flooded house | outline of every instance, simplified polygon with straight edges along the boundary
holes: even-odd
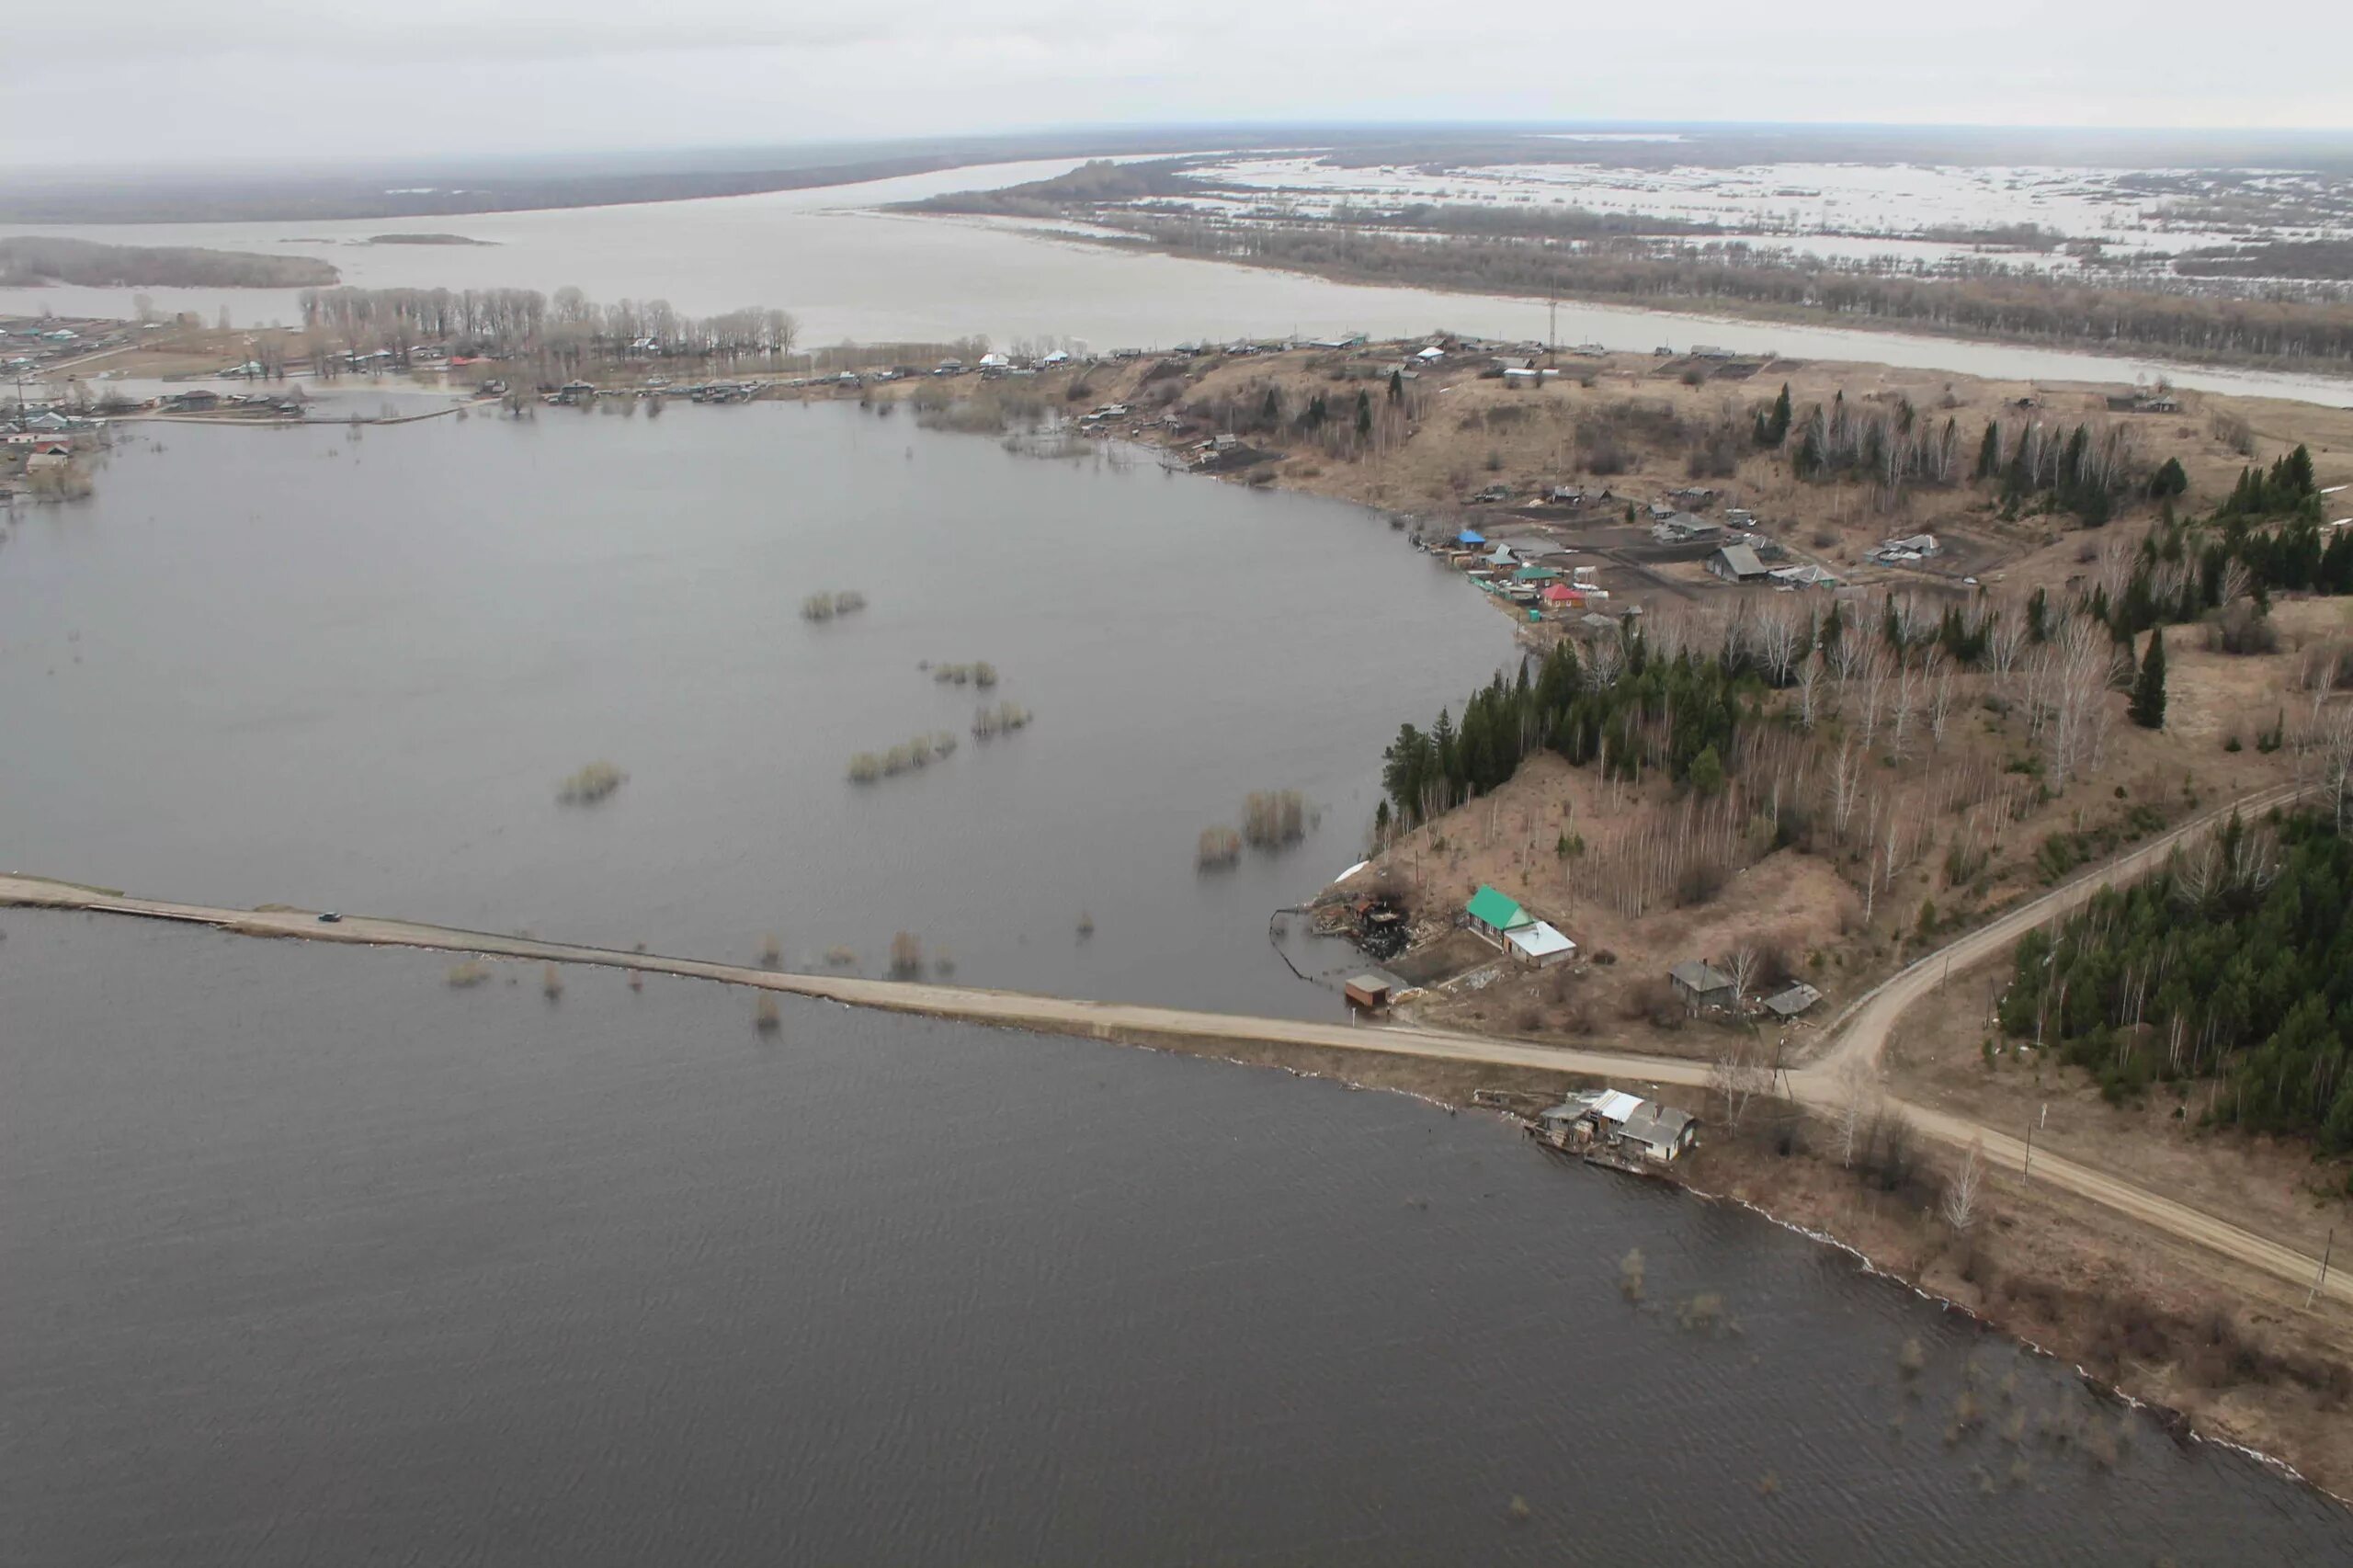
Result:
[[[1530,1133],[1548,1145],[1602,1163],[1636,1170],[1672,1163],[1694,1146],[1699,1120],[1688,1112],[1621,1091],[1606,1089],[1580,1092],[1539,1114]]]

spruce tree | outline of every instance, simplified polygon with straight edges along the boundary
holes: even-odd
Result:
[[[1998,429],[1994,420],[1989,419],[1982,440],[1974,473],[1975,478],[1982,481],[1995,476],[2000,470],[2000,460]]]
[[[1693,758],[1688,774],[1690,785],[1703,797],[1713,797],[1724,788],[1725,773],[1717,750],[1713,744],[1708,744]]]
[[[2129,712],[2133,722],[2148,730],[2163,728],[2166,702],[2165,657],[2162,627],[2153,631],[2131,695]]]

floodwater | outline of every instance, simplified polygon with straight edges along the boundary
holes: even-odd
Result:
[[[1517,656],[1506,619],[1368,510],[1163,472],[1147,453],[1048,460],[841,404],[756,404],[631,417],[549,408],[520,423],[481,414],[368,429],[130,426],[86,503],[20,512],[0,561],[0,866],[162,896],[246,906],[270,901],[750,962],[774,933],[790,967],[821,968],[837,946],[875,974],[902,930],[969,983],[1244,1012],[1336,1013],[1336,992],[1301,983],[1268,942],[1268,921],[1358,859],[1378,797],[1381,752],[1404,720],[1426,721]],[[1299,790],[1319,813],[1303,842],[1221,873],[1196,872],[1196,840],[1256,790]],[[992,662],[1031,725],[984,744],[969,734],[980,692],[937,684],[921,662]],[[863,787],[846,778],[851,756],[944,730],[961,742],[945,762]],[[595,807],[560,806],[560,781],[597,759],[630,777]],[[808,594],[858,589],[870,608],[820,626],[799,614]],[[1313,973],[1346,965],[1352,949],[1326,941],[1294,954]]]
[[[2222,1447],[2177,1443],[2053,1366],[1755,1216],[1547,1157],[1491,1119],[1215,1062],[788,1003],[779,1034],[756,1035],[742,992],[659,978],[633,995],[617,973],[581,971],[550,1005],[531,971],[460,993],[426,955],[275,944],[89,916],[7,913],[0,939],[0,1562],[53,1568],[498,1563],[1154,1564],[1219,1563],[2339,1564],[2353,1557],[2353,1518],[2322,1497]],[[1984,1425],[1945,1437],[1973,1369]],[[1621,1260],[1640,1250],[1642,1300],[1621,1292]],[[1916,1380],[1897,1369],[1907,1338],[1926,1353]],[[1722,1321],[1683,1326],[1714,1295]]]
[[[969,168],[849,186],[657,204],[421,219],[0,228],[0,236],[51,233],[128,244],[186,245],[325,256],[353,286],[581,288],[595,300],[665,299],[689,315],[763,304],[793,311],[809,343],[952,340],[981,334],[1002,345],[1165,347],[1188,340],[1364,332],[1386,338],[1447,329],[1511,340],[1542,340],[1555,324],[1541,300],[1346,285],[1301,275],[1081,244],[1048,225],[885,214],[873,209],[948,190],[998,187],[1062,172],[1076,160]],[[2001,378],[2120,382],[2165,375],[2181,387],[2353,405],[2353,382],[2340,378],[2236,371],[2109,356],[1825,327],[1807,327],[1563,301],[1555,341],[1631,351],[1709,342],[1744,352],[1884,363]],[[0,311],[130,316],[137,291],[165,312],[192,310],[210,322],[224,308],[240,325],[299,322],[298,290],[60,288],[0,290]],[[486,245],[363,245],[353,242],[392,231],[462,233]]]

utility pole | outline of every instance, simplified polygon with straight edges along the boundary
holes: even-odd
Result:
[[[2329,1232],[2319,1270],[2314,1285],[2308,1294],[2307,1304],[2308,1309],[2325,1285],[2333,1249],[2333,1225]]]
[[[1549,298],[1548,302],[1548,324],[1547,353],[1548,364],[1557,366],[1557,298]]]

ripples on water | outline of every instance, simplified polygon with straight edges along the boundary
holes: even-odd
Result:
[[[71,915],[0,915],[0,1562],[46,1564],[751,1562],[847,1563],[1771,1562],[1788,1564],[2347,1562],[2353,1528],[2332,1505],[2219,1448],[2177,1445],[2006,1342],[1745,1213],[1547,1159],[1490,1119],[1218,1062],[788,1003],[779,1035],[759,1037],[740,991],[580,971],[551,1006],[524,965],[472,992],[449,989],[441,958],[255,941]],[[2018,1409],[2127,1432],[2113,1471],[2042,1442],[2004,1443],[1999,1380],[2016,1372]],[[1941,1435],[1972,1360],[1982,1369],[1988,1428],[1949,1446]],[[1720,1292],[1739,1333],[1687,1331],[1677,1309]],[[1909,1336],[1927,1350],[1915,1398],[1896,1367]],[[1644,1253],[1644,1301],[1620,1294],[1620,1259]]]
[[[1516,656],[1506,621],[1363,509],[1164,474],[1149,460],[1044,461],[843,405],[759,404],[630,418],[550,409],[524,424],[482,416],[355,432],[148,427],[105,467],[91,502],[28,514],[0,558],[0,866],[212,903],[290,903],[749,961],[771,932],[794,967],[847,946],[875,973],[902,929],[975,983],[1247,1012],[1337,1012],[1336,994],[1298,983],[1267,945],[1267,919],[1360,858],[1385,743]],[[1259,789],[1302,789],[1323,815],[1304,844],[1211,877],[1194,874],[1196,837]],[[1035,724],[985,745],[968,735],[977,695],[920,671],[919,662],[992,661]],[[947,763],[861,789],[845,780],[850,756],[941,729],[962,740]],[[620,792],[590,811],[558,807],[558,781],[599,757],[631,775]],[[807,595],[860,588],[870,608],[822,627],[799,617]]]

